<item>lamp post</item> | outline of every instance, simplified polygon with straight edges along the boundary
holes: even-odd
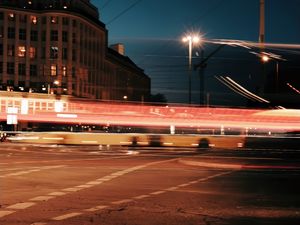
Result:
[[[188,42],[189,54],[189,87],[188,91],[189,96],[188,101],[189,99],[189,104],[191,104],[191,83],[192,67],[192,53],[193,43],[199,43],[200,39],[201,38],[197,35],[188,35],[182,38],[183,43],[184,42]]]
[[[279,61],[277,59],[269,57],[268,55],[263,54],[262,56],[261,54],[261,59],[263,63],[267,63],[271,60],[274,60],[276,64],[275,73],[276,74],[275,81],[275,85],[276,93],[278,93],[279,89],[278,85],[279,87]]]

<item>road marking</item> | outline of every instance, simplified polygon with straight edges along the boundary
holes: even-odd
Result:
[[[192,181],[188,183],[190,184],[193,184],[198,183],[197,179],[196,181]]]
[[[58,220],[56,221],[68,219],[82,214],[83,213],[77,212],[73,212],[75,213],[71,213],[56,217],[52,218],[52,220]]]
[[[47,195],[54,196],[62,196],[67,194],[64,192],[53,192]]]
[[[84,189],[85,188],[89,188],[95,185],[90,185],[84,184],[86,185],[80,185],[76,186],[76,187]]]
[[[25,202],[23,203],[19,203],[12,205],[11,205],[6,208],[11,209],[25,209],[30,207],[36,204],[37,203],[31,202]]]
[[[39,172],[43,170],[52,169],[58,168],[65,167],[65,165],[60,165],[56,166],[47,166],[41,167],[37,169],[34,169],[17,172],[13,173],[9,173],[4,175],[1,175],[0,178],[3,178],[13,176],[18,176],[31,173],[34,172]]]
[[[102,183],[101,181],[92,181],[85,184],[89,185],[98,185]]]
[[[112,179],[113,178],[106,178],[105,177],[97,179],[97,181],[108,181]]]
[[[127,203],[133,201],[132,199],[125,199],[123,200],[111,202],[111,204],[120,204]]]
[[[116,172],[111,175],[113,176],[120,176],[124,174],[122,171],[118,171],[120,172]]]
[[[75,192],[83,189],[84,188],[75,187],[71,187],[73,188],[67,188],[62,190],[64,191],[71,192]]]
[[[11,214],[15,212],[16,211],[0,211],[0,218]]]
[[[29,200],[32,201],[46,201],[50,199],[54,198],[54,196],[39,196],[35,197]]]
[[[102,205],[97,206],[92,208],[86,209],[83,211],[89,212],[93,212],[103,209],[107,208],[109,206]]]
[[[137,170],[153,165],[177,160],[177,158],[173,159],[166,160],[153,162],[119,171],[98,179],[94,181],[90,181],[89,184],[93,184],[92,186],[87,184],[69,188],[64,189],[61,191],[73,192],[81,190],[85,188],[93,187],[93,185],[100,184],[104,181],[109,181],[115,178]],[[45,196],[40,196],[30,199],[36,201],[41,201],[50,199],[59,196],[69,193],[59,192],[53,192]],[[37,203],[31,202],[26,202],[24,203],[20,203],[6,207],[12,209],[23,209],[27,208],[36,204]],[[62,220],[77,216],[83,214],[83,212],[75,212],[52,218],[52,220]],[[65,165],[60,165],[56,166],[46,166],[38,169],[38,171],[44,169],[51,169],[65,167]],[[96,207],[88,209],[81,211],[86,211],[90,212],[96,210],[100,210],[109,206],[96,206]],[[127,203],[133,201],[132,199],[125,199],[118,201],[113,202],[110,204],[118,204]],[[0,215],[5,216],[13,213],[17,211],[4,211],[0,211]],[[139,196],[133,198],[135,199],[142,199],[150,196],[148,195],[143,195]],[[45,223],[38,222],[34,224],[44,225]],[[128,158],[126,157],[110,157],[113,158]],[[158,191],[157,194],[166,192],[164,191]],[[77,160],[67,160],[70,161],[79,161]],[[36,169],[29,171],[37,171]],[[55,161],[50,161],[53,162]]]
[[[165,193],[167,191],[155,191],[157,192],[152,192],[151,195],[157,195]]]
[[[189,183],[185,183],[185,184],[178,185],[178,187],[185,187],[191,185]]]
[[[149,195],[142,195],[134,197],[134,199],[141,199],[146,198],[151,196]]]
[[[172,191],[178,189],[180,187],[171,187],[164,190],[168,191]]]

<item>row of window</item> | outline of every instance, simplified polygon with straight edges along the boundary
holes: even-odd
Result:
[[[8,27],[7,30],[7,38],[11,39],[15,39],[16,35],[15,28],[13,27]],[[53,41],[58,41],[58,38],[59,34],[58,30],[51,30],[50,33],[50,40]],[[26,33],[27,33],[26,29],[22,28],[20,28],[19,31],[19,40],[26,40],[27,38]],[[38,41],[38,31],[36,30],[31,30],[30,33],[30,40],[33,41]],[[66,31],[62,31],[62,41],[64,42],[68,42],[68,32]],[[46,41],[46,31],[42,31],[42,41]],[[72,35],[72,42],[75,43],[76,43],[76,35],[74,32]],[[4,27],[0,27],[0,37],[4,37],[3,28]]]
[[[19,14],[19,22],[24,23],[26,23],[29,17],[30,22],[35,25],[39,23],[38,22],[39,18],[37,16],[31,15],[30,16],[26,15]],[[8,21],[16,21],[16,14],[14,13],[8,13],[7,15]],[[50,22],[53,24],[58,24],[59,22],[59,17],[55,16],[51,16],[50,18]],[[66,17],[62,17],[62,24],[65,25],[69,25],[69,21],[70,19]],[[41,18],[42,24],[46,24],[47,22],[47,17],[43,17]],[[0,20],[3,20],[4,18],[4,13],[2,12],[0,12]],[[76,20],[74,20],[72,22],[74,28],[77,25]]]
[[[52,64],[48,70],[48,72],[46,66],[44,66],[43,71],[43,75],[48,75],[48,73],[52,76],[57,76],[58,74],[58,67],[56,64]],[[11,62],[7,62],[7,68],[6,70],[7,74],[14,75],[15,73],[15,63]],[[25,76],[26,74],[26,65],[23,63],[19,63],[18,66],[18,74],[21,75]],[[38,65],[30,64],[30,76],[37,76],[37,66]],[[61,71],[62,76],[66,77],[67,75],[67,68],[66,66],[62,66]],[[3,73],[3,64],[4,63],[0,62],[0,73]],[[72,68],[72,75],[74,78],[75,74],[75,68]],[[50,68],[50,72],[49,70]]]
[[[51,24],[58,24],[60,20],[63,25],[69,25],[71,20],[71,22],[73,27],[76,28],[76,27],[80,28],[80,31],[91,36],[97,37],[96,31],[92,28],[82,23],[80,23],[74,19],[72,19],[67,17],[63,17],[61,18],[56,16],[52,16],[48,19],[50,19]],[[36,16],[30,16],[30,19],[31,23],[35,25],[38,23],[39,18]],[[19,17],[20,22],[27,22],[27,19],[29,16],[20,14]],[[16,16],[15,15],[14,13],[9,13],[8,16],[9,21],[14,21]],[[42,23],[43,25],[47,23],[47,18],[48,17],[44,16],[42,18],[41,16]],[[0,21],[2,21],[4,16],[4,12],[0,12]]]
[[[59,49],[57,46],[50,46],[50,59],[58,59],[58,55]],[[22,45],[17,47],[17,53],[16,51],[17,56],[22,58],[26,57],[26,50],[27,52],[26,46],[25,46]],[[36,47],[31,47],[33,46],[29,47],[29,58],[33,59],[37,58],[37,51]],[[15,46],[13,45],[7,45],[7,56],[15,56]],[[62,60],[68,60],[68,49],[66,48],[62,48]],[[73,49],[72,52],[72,60],[75,61],[76,61],[76,49]],[[45,59],[46,57],[46,49],[44,48],[42,48],[42,53],[41,58]],[[0,44],[0,55],[3,55],[3,46],[4,45]]]
[[[17,55],[20,57],[25,57],[26,55],[26,47],[24,46],[19,46],[17,50]],[[15,46],[13,45],[7,45],[7,56],[15,56]],[[32,59],[36,58],[36,47],[29,47],[29,57]],[[0,44],[0,55],[3,55],[3,46],[4,45]]]
[[[7,68],[6,70],[7,74],[14,75],[15,73],[15,63],[11,62],[7,62]],[[20,63],[18,66],[18,74],[21,75],[25,75],[26,73],[26,69],[25,64]],[[30,76],[37,76],[37,65],[30,64]],[[3,71],[3,64],[4,63],[0,62],[0,73],[4,72]]]

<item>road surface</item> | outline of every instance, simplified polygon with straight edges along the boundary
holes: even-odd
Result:
[[[60,224],[77,225],[103,224],[108,225],[180,225],[184,224],[199,225],[281,224],[292,225],[298,224],[300,220],[300,183],[299,179],[300,171],[299,151],[265,150],[211,150],[198,152],[194,149],[176,148],[141,148],[82,146],[32,145],[1,143],[0,148],[0,179],[0,224],[7,225],[56,225]]]

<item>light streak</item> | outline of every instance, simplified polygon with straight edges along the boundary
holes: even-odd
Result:
[[[218,44],[238,45],[243,45],[243,47],[250,48],[252,47],[261,48],[262,44],[263,46],[264,47],[278,48],[291,49],[300,49],[300,44],[296,44],[278,43],[268,43],[264,42],[264,43],[248,41],[246,40],[228,39],[214,39],[210,40],[206,40],[206,42]]]
[[[240,85],[228,76],[224,78],[223,76],[220,76],[220,78],[218,77],[216,77],[217,79],[232,90],[245,97],[252,100],[261,102],[262,103],[271,103],[267,100],[262,98],[257,95],[254,94]]]
[[[36,103],[40,106],[40,102],[45,102],[44,98],[39,102],[28,97],[29,109],[28,114],[21,114],[19,109],[17,114],[19,123],[26,122],[76,125],[80,124],[87,125],[105,125],[109,124],[109,126],[119,125],[123,126],[164,127],[170,128],[170,124],[177,127],[193,127],[195,130],[204,128],[220,129],[221,124],[226,128],[259,129],[282,130],[298,130],[300,126],[300,110],[287,110],[281,109],[281,111],[270,110],[244,109],[229,108],[189,107],[182,105],[153,105],[146,105],[128,103],[124,104],[115,102],[108,102],[84,101],[74,100],[67,102],[68,106],[65,113],[60,113],[63,115],[78,115],[76,116],[66,116],[58,117],[54,107],[43,108],[38,108],[35,104]],[[234,88],[246,97],[266,102],[258,96],[254,97],[251,93],[246,91],[235,82],[228,77],[222,77],[225,84],[225,80],[230,88]],[[7,97],[6,100],[1,102],[2,111],[0,113],[0,121],[6,121],[7,114],[5,107],[7,106],[6,101],[16,101],[15,104],[20,106],[15,98]],[[18,101],[23,100],[20,97]],[[56,138],[51,136],[47,138]],[[37,107],[38,110],[34,111]]]
[[[288,88],[289,87],[294,91],[299,94],[300,94],[300,91],[293,86],[289,83],[287,83]]]

